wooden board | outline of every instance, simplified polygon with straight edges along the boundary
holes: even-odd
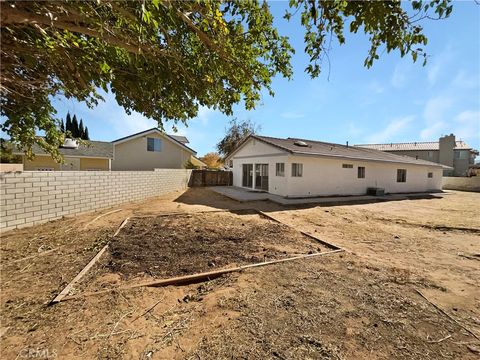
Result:
[[[100,291],[81,294],[62,298],[61,301],[71,300],[91,296],[95,296],[115,291],[126,290],[141,287],[160,287],[172,285],[178,285],[210,280],[229,273],[238,272],[248,269],[265,266],[309,258],[328,255],[345,251],[340,249],[318,253],[300,255],[283,259],[273,260],[259,263],[255,263],[236,267],[206,272],[183,276],[137,283],[138,284],[133,284]]]

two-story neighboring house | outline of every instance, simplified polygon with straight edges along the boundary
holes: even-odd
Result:
[[[144,170],[152,170],[156,168],[184,168],[189,161],[195,164],[197,160],[195,156],[196,152],[185,144],[189,143],[185,137],[181,136],[169,135],[156,128],[152,128],[132,135],[115,140],[112,142],[114,150],[112,165],[112,170],[119,170],[124,171],[129,170],[133,171]]]
[[[359,144],[354,146],[378,150],[396,154],[434,162],[451,167],[454,170],[444,170],[444,176],[467,176],[470,167],[474,165],[476,156],[480,154],[478,151],[469,146],[464,141],[456,140],[454,133],[440,138],[438,142],[418,142],[398,143],[376,144]]]
[[[95,141],[88,141],[80,143],[73,139],[66,139],[64,146],[60,147],[59,152],[64,156],[64,163],[57,163],[49,154],[45,153],[36,143],[32,149],[36,158],[29,160],[20,149],[14,149],[13,154],[22,157],[23,171],[64,171],[68,170],[79,171],[85,170],[106,171],[112,170],[123,171],[149,171],[162,168],[178,169],[185,168],[190,164],[202,168],[207,165],[195,157],[196,152],[186,145],[190,142],[185,136],[169,135],[156,128],[153,128],[109,142]]]

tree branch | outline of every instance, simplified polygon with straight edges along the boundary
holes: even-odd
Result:
[[[132,44],[127,41],[118,38],[87,27],[79,26],[75,24],[60,21],[56,21],[43,16],[9,7],[3,7],[1,14],[1,22],[2,26],[11,25],[25,24],[30,26],[34,26],[39,24],[56,28],[86,35],[101,39],[108,44],[122,48],[130,53],[141,54],[145,51],[152,50],[139,44]]]

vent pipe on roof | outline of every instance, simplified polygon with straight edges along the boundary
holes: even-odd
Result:
[[[294,142],[294,145],[302,147],[308,147],[308,144],[307,143],[303,141],[298,140]]]
[[[77,140],[69,138],[65,138],[64,142],[62,147],[65,148],[75,149],[78,148],[79,145]]]

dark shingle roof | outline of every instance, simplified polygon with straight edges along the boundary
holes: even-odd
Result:
[[[87,141],[87,145],[81,145],[77,148],[59,148],[59,151],[62,155],[69,156],[96,157],[101,158],[113,158],[113,144],[109,142],[97,141]],[[47,155],[47,153],[41,149],[38,144],[33,144],[32,149],[33,153],[37,155]],[[14,154],[23,154],[23,152],[19,149],[14,149]]]
[[[141,135],[150,133],[155,131],[156,132],[164,135],[186,149],[196,155],[196,151],[186,145],[189,142],[187,138],[183,136],[178,136],[166,134],[166,133],[162,131],[157,128],[151,128],[134,134],[132,134],[112,141],[112,143],[116,143],[118,142],[127,140],[127,139],[136,137]],[[182,140],[186,140],[186,142],[182,142]]]
[[[401,156],[376,150],[338,144],[303,139],[291,138],[286,139],[262,136],[254,135],[249,136],[281,149],[294,154],[303,155],[313,155],[356,160],[364,160],[379,161],[410,164],[435,166],[439,166],[443,167],[443,165],[423,160],[418,160],[414,158],[405,156]],[[294,143],[300,141],[305,142],[308,146],[299,146]]]
[[[175,135],[169,135],[169,134],[167,135],[174,139],[183,144],[185,144],[189,143],[189,141],[185,136]]]
[[[354,146],[365,148],[373,149],[383,151],[416,151],[414,150],[432,151],[439,150],[439,141],[435,142],[418,142],[396,143],[374,144],[359,144]],[[465,142],[461,140],[457,140],[455,148],[457,150],[471,150],[472,148],[465,143]]]

